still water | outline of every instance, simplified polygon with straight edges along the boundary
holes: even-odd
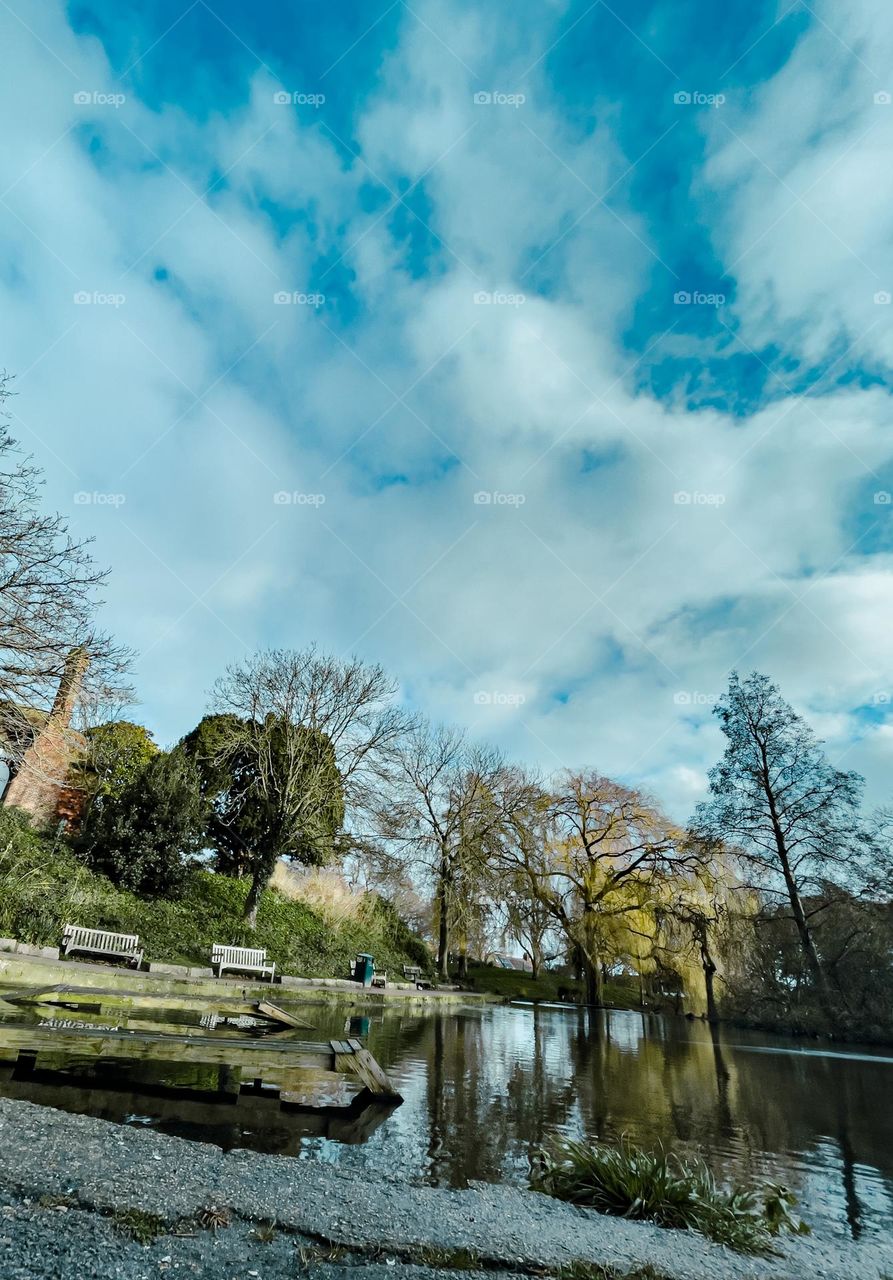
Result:
[[[536,1152],[558,1135],[616,1141],[624,1134],[641,1143],[701,1154],[721,1177],[783,1181],[800,1196],[800,1212],[817,1229],[857,1240],[882,1235],[893,1243],[893,1051],[834,1047],[733,1029],[714,1034],[703,1023],[627,1012],[594,1013],[570,1008],[467,1006],[441,1014],[401,1012],[392,1008],[355,1019],[333,1008],[307,1010],[325,1039],[361,1034],[406,1100],[398,1109],[371,1108],[359,1116],[284,1116],[272,1099],[240,1097],[237,1105],[222,1106],[189,1096],[189,1073],[148,1076],[144,1065],[73,1066],[70,1083],[57,1073],[54,1082],[0,1079],[0,1092],[231,1147],[244,1146],[437,1185],[462,1187],[475,1180],[526,1183]],[[158,1086],[181,1086],[177,1098],[162,1098]]]

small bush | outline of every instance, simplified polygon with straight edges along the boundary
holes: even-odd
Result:
[[[762,1188],[720,1187],[707,1167],[701,1162],[684,1160],[666,1151],[646,1152],[625,1141],[616,1147],[565,1141],[551,1153],[543,1152],[532,1184],[535,1189],[564,1200],[618,1216],[648,1220],[665,1227],[693,1230],[745,1254],[770,1253],[773,1238],[784,1228],[803,1235],[810,1229],[803,1223],[795,1221],[788,1212],[797,1202],[787,1189],[772,1183]]]

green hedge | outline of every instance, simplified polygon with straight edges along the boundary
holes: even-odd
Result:
[[[242,918],[247,882],[196,869],[189,874],[184,895],[176,900],[147,900],[117,888],[79,862],[63,840],[55,840],[33,831],[22,813],[4,808],[0,812],[0,934],[39,945],[58,945],[64,923],[71,921],[87,926],[140,934],[148,960],[207,965],[212,943],[244,943],[265,947],[281,971],[300,976],[345,976],[357,951],[371,952],[379,969],[399,972],[402,964],[416,964],[430,970],[430,956],[422,940],[412,934],[387,901],[369,894],[356,919],[334,924],[306,904],[285,899],[272,889],[262,893],[256,931],[247,930]]]

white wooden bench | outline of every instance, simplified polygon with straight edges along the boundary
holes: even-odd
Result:
[[[125,935],[66,923],[63,930],[62,945],[62,955],[68,955],[73,952],[124,961],[137,968],[141,966],[144,955],[138,935]]]
[[[216,976],[220,978],[225,970],[248,973],[258,973],[263,977],[268,976],[271,984],[275,974],[275,963],[268,964],[266,950],[218,944],[214,944],[212,948],[211,961],[212,970],[216,970]]]
[[[371,982],[371,987],[377,987],[386,988],[387,982],[387,973],[374,970]]]
[[[414,981],[418,981],[421,976],[422,971],[420,966],[406,965],[402,966],[404,978]]]

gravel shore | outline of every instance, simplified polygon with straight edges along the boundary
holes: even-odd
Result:
[[[0,1274],[7,1280],[138,1280],[170,1273],[220,1280],[269,1280],[306,1275],[325,1280],[421,1280],[453,1269],[466,1280],[479,1268],[504,1275],[555,1272],[573,1262],[599,1263],[623,1275],[648,1267],[669,1280],[814,1280],[878,1280],[893,1275],[893,1249],[868,1241],[857,1247],[836,1238],[811,1237],[782,1240],[778,1259],[744,1258],[699,1236],[611,1218],[512,1187],[483,1185],[455,1192],[380,1179],[369,1182],[320,1163],[217,1148],[20,1102],[0,1099]],[[148,1225],[149,1243],[133,1240]]]

